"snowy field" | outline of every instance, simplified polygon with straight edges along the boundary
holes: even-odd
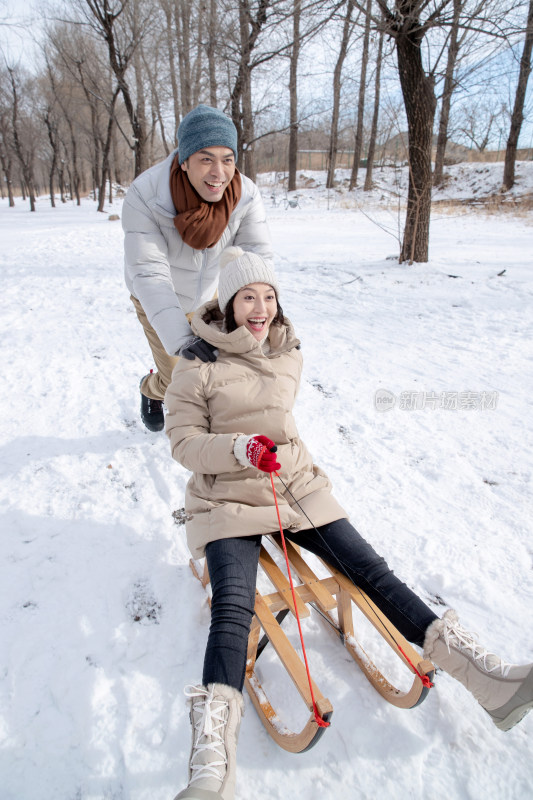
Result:
[[[202,589],[190,571],[183,529],[171,514],[183,506],[187,472],[171,459],[166,436],[147,432],[139,418],[138,380],[153,364],[122,279],[122,229],[89,201],[52,208],[44,197],[33,215],[21,201],[14,210],[0,203],[3,392],[0,499],[4,510],[0,543],[0,800],[171,800],[185,784],[190,732],[182,687],[199,679],[210,614]],[[282,304],[302,340],[306,368],[296,412],[302,437],[333,480],[335,493],[356,526],[388,560],[393,569],[439,613],[448,605],[494,650],[514,662],[533,661],[533,536],[532,461],[533,445],[533,213],[434,212],[432,223],[430,263],[408,267],[386,258],[399,250],[388,230],[398,225],[378,190],[362,212],[343,194],[308,188],[300,193],[298,208],[285,207],[283,191],[270,189],[266,177],[263,184],[282,288]],[[333,636],[314,618],[304,626],[313,677],[335,708],[332,726],[313,750],[297,756],[281,751],[267,735],[247,697],[239,750],[237,800],[405,800],[527,800],[533,797],[533,713],[509,733],[500,732],[465,690],[442,672],[422,706],[409,711],[392,708],[373,689]],[[265,653],[265,671],[290,718],[300,713]],[[378,662],[395,671],[377,637],[365,630],[365,643]],[[533,184],[532,164],[526,164],[523,188]],[[121,214],[119,202],[107,211]]]

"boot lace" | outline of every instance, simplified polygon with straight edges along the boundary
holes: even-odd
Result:
[[[453,645],[458,649],[468,652],[472,659],[480,663],[484,671],[488,673],[492,673],[499,670],[503,678],[507,677],[512,664],[505,662],[496,655],[491,653],[481,646],[476,640],[477,634],[469,632],[458,623],[445,620],[445,624],[443,632],[444,641],[450,653],[450,646]]]
[[[228,701],[214,697],[213,687],[208,690],[203,687],[187,686],[184,691],[185,695],[192,698],[199,698],[192,701],[192,716],[194,721],[194,746],[190,764],[191,772],[191,778],[190,783],[207,778],[214,778],[222,781],[220,767],[226,767],[227,761],[225,746],[221,733],[223,734],[227,719]]]

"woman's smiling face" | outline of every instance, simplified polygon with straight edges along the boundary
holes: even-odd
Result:
[[[252,283],[240,289],[235,296],[233,303],[233,307],[235,322],[238,327],[243,326],[247,328],[257,341],[261,341],[267,336],[270,325],[278,310],[275,290],[270,285],[263,283]]]

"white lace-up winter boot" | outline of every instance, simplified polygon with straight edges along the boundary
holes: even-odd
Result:
[[[464,685],[491,717],[496,726],[503,731],[507,731],[520,721],[533,706],[533,664],[522,666],[508,664],[495,655],[490,653],[476,642],[474,636],[461,626],[454,611],[449,609],[441,620],[435,620],[427,630],[424,645],[424,655]]]
[[[227,685],[216,683],[208,686],[187,686],[184,693],[190,698],[190,717],[192,728],[192,745],[189,763],[189,786],[178,794],[175,800],[233,800],[236,780],[236,751],[239,729],[244,707],[242,693]]]

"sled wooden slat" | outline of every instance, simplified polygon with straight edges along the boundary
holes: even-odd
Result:
[[[267,603],[272,612],[276,613],[286,607],[284,600],[280,596],[278,592],[262,596]],[[317,595],[305,584],[295,585],[295,590],[304,603],[314,603],[317,599]],[[331,595],[335,595],[339,590],[338,584],[334,578],[321,579],[321,584],[327,591]]]
[[[352,610],[352,602],[350,593],[344,589],[339,587],[339,591],[337,595],[338,603],[338,618],[339,626],[345,636],[354,636],[354,630]]]
[[[210,581],[207,562],[207,559],[204,559],[204,564],[202,569],[200,562],[195,560],[191,558],[189,562],[192,571],[195,576],[200,582],[205,590]]]
[[[251,626],[250,633],[248,639],[246,672],[252,672],[254,668],[257,655],[257,651],[261,632],[261,626],[256,616],[254,615]]]
[[[324,609],[330,610],[336,608],[337,602],[331,593],[326,589],[324,585],[318,578],[302,556],[300,551],[290,541],[286,541],[286,546],[290,564],[299,577],[302,582],[309,590],[315,599],[320,605]],[[271,538],[275,543],[279,550],[283,553],[283,548],[280,534],[271,535]]]
[[[285,576],[266,549],[262,546],[260,552],[260,557],[259,562],[283,600],[289,608],[294,616],[296,616],[293,598],[289,581]],[[309,617],[310,611],[296,592],[296,602],[300,618]]]
[[[255,613],[263,629],[270,641],[308,708],[312,711],[312,702],[304,664],[260,594],[256,593]],[[318,688],[313,681],[313,690],[318,707],[322,695]]]

